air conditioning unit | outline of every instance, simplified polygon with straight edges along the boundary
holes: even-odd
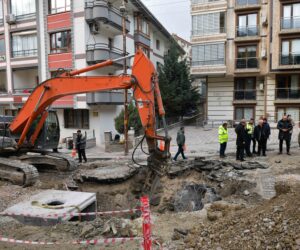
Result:
[[[93,34],[99,34],[100,32],[100,26],[98,22],[94,22],[96,23],[91,23],[90,26],[90,32]]]
[[[267,50],[266,49],[262,49],[261,52],[261,58],[263,59],[267,59]]]
[[[16,16],[13,14],[10,14],[6,15],[6,22],[9,24],[15,24],[16,22]]]
[[[262,25],[264,26],[268,26],[268,23],[267,16],[262,16]]]
[[[6,56],[4,55],[0,55],[0,62],[2,62],[6,60]]]

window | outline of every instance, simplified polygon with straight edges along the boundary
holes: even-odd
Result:
[[[65,109],[64,112],[64,118],[65,128],[88,129],[89,129],[89,110],[81,109]]]
[[[236,0],[236,5],[238,6],[242,6],[255,5],[259,4],[259,0]]]
[[[108,47],[111,51],[113,48],[113,39],[112,38],[108,38]]]
[[[6,53],[5,48],[5,41],[3,37],[1,40],[0,38],[0,55],[5,55],[5,51]]]
[[[300,28],[300,3],[293,3],[295,4],[291,4],[285,5],[283,7],[283,15],[281,23],[281,28],[283,29],[287,29]]]
[[[221,0],[192,0],[192,4],[200,4],[211,3],[216,2]]]
[[[281,99],[296,99],[300,98],[300,75],[284,75],[280,76],[277,76],[276,81],[276,98]]]
[[[235,81],[235,96],[234,94],[235,100],[255,100],[256,98],[256,79],[254,78],[236,78]]]
[[[11,0],[11,13],[20,18],[22,18],[31,17],[35,15],[36,11],[36,6],[35,4],[36,0]]]
[[[284,65],[295,65],[300,64],[300,39],[294,39],[290,40],[283,40],[281,44],[281,64]]]
[[[0,24],[3,24],[3,2],[4,1],[0,0]]]
[[[33,31],[26,31],[24,32],[16,33],[12,33],[12,57],[17,57],[36,56],[37,54],[37,34]]]
[[[71,32],[69,31],[63,31],[61,32],[53,33],[50,35],[51,45],[51,53],[63,53],[70,52],[71,50]]]
[[[298,107],[287,107],[289,108],[284,107],[281,107],[277,108],[277,121],[281,120],[282,118],[285,114],[287,115],[291,115],[291,116],[294,121],[294,122],[298,122],[300,119],[300,108]]]
[[[235,120],[239,121],[243,119],[249,120],[254,117],[254,107],[235,107],[235,116],[234,114]]]
[[[142,50],[148,57],[149,59],[150,57],[150,49],[149,48],[139,44],[136,44],[136,52],[138,49],[142,49]]]
[[[257,13],[250,13],[252,14],[240,15],[238,17],[237,37],[252,36],[257,36],[258,34],[258,26]]]
[[[217,34],[224,33],[225,31],[225,13],[223,12],[219,12],[217,13],[212,13],[192,16],[192,29],[193,35],[198,36],[203,36],[213,34]]]
[[[251,46],[241,46],[237,48],[237,54],[236,67],[237,69],[252,68],[256,68],[258,67],[257,52],[257,46],[255,45]]]
[[[160,50],[160,40],[156,40],[156,49],[159,50]]]
[[[225,45],[224,43],[220,43],[218,44],[211,44],[197,45],[192,47],[192,64],[193,66],[212,65],[224,65],[225,61],[224,59],[225,57]]]
[[[136,16],[135,19],[135,31],[140,32],[148,36],[150,35],[149,32],[149,24],[147,20],[146,20],[141,16]]]
[[[70,0],[49,0],[49,12],[50,14],[54,14],[63,12],[70,11]]]

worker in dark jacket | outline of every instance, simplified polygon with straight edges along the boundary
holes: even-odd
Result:
[[[259,155],[260,157],[262,152],[262,156],[267,156],[266,155],[266,145],[268,137],[268,130],[267,126],[264,125],[264,121],[263,120],[259,120],[259,122],[257,126],[255,127],[254,132],[254,136],[256,140],[258,143],[258,157]]]
[[[237,135],[236,144],[237,148],[236,153],[236,160],[245,161],[244,158],[244,154],[245,146],[247,138],[247,132],[245,128],[246,124],[246,121],[243,119],[235,129],[235,131]]]
[[[270,126],[266,117],[264,117],[263,120],[263,126],[265,127],[265,131],[267,138],[267,140],[268,140],[271,134],[271,130]],[[267,150],[267,141],[266,142],[266,152]]]
[[[252,117],[249,122],[246,125],[246,139],[245,150],[248,157],[251,157],[252,155],[250,148],[251,146],[251,142],[253,137],[254,129],[254,120]]]
[[[176,161],[178,156],[180,155],[178,154],[181,154],[183,158],[183,159],[187,159],[184,154],[185,137],[184,132],[184,127],[181,127],[177,134],[177,139],[178,151],[173,159],[175,160],[173,161]]]
[[[79,130],[77,131],[76,144],[76,149],[78,153],[79,161],[80,164],[82,161],[82,157],[85,163],[86,161],[87,163],[86,152],[85,154],[86,142],[86,138],[82,135],[81,130]]]
[[[290,155],[290,143],[291,139],[290,132],[293,128],[292,124],[291,123],[288,119],[286,115],[284,115],[282,119],[282,120],[279,121],[277,125],[277,129],[279,130],[279,142],[280,140],[279,147],[279,154],[282,154],[283,146],[283,141],[287,142],[286,143],[286,150],[288,155]]]

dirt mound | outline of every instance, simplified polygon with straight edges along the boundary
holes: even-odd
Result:
[[[205,222],[201,223],[190,231],[188,235],[182,239],[183,243],[176,244],[178,249],[229,249],[300,249],[300,185],[295,186],[291,186],[282,194],[272,199],[252,208],[240,209],[233,208],[228,214],[228,206],[212,205],[208,211],[220,214],[211,220],[212,222]]]

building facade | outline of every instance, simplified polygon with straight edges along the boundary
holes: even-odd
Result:
[[[300,121],[300,74],[300,27],[300,1],[275,0],[271,1],[263,0],[191,0],[192,28],[192,63],[191,72],[193,76],[207,83],[207,120],[239,120],[243,118],[249,119],[253,117],[257,119],[262,116],[268,116],[270,120],[275,121],[281,118],[284,113],[291,114],[295,121]]]
[[[123,56],[122,17],[120,10],[123,1],[91,0],[0,0],[0,115],[16,115],[34,88],[40,83],[50,78],[58,75],[65,70],[78,69],[110,59],[115,59]],[[61,132],[61,139],[72,135],[78,128],[87,132],[89,136],[95,135],[97,144],[104,144],[104,132],[109,131],[115,132],[114,125],[114,119],[122,108],[124,97],[123,92],[112,91],[98,93],[84,94],[64,97],[55,102],[51,107],[57,111],[59,119]],[[148,55],[155,66],[163,61],[164,54],[168,52],[170,42],[173,38],[169,33],[142,3],[138,0],[126,1],[127,19],[126,23],[127,37],[127,54],[134,54],[139,47]],[[123,60],[109,67],[82,74],[92,76],[105,75],[117,75],[123,73]]]

